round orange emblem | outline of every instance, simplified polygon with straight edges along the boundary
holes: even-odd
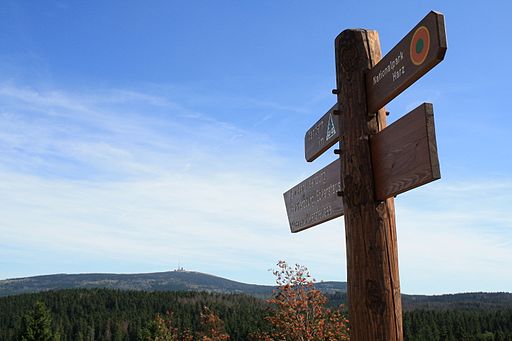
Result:
[[[422,64],[425,60],[428,54],[430,45],[430,34],[428,29],[424,26],[420,26],[414,33],[410,45],[410,56],[411,60],[414,65],[418,65]]]

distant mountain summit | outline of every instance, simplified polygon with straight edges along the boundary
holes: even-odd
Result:
[[[275,288],[274,286],[247,284],[199,272],[189,271],[180,268],[173,271],[136,274],[59,274],[0,280],[0,297],[5,296],[44,291],[75,288],[104,288],[124,290],[163,291],[200,291],[222,293],[242,293],[259,297],[269,297]],[[346,282],[323,282],[317,284],[317,288],[327,293],[346,292]]]
[[[275,288],[274,286],[247,284],[203,273],[178,268],[173,271],[151,273],[129,274],[59,274],[0,280],[0,297],[53,290],[102,288],[122,290],[152,291],[189,291],[234,294],[245,294],[261,298],[269,298]],[[402,305],[404,310],[423,309],[473,309],[480,308],[493,309],[505,307],[512,307],[512,293],[486,293],[480,292],[430,296],[426,295],[402,295]],[[345,303],[346,283],[342,282],[329,281],[316,283],[314,286],[329,296],[329,301],[335,304]]]

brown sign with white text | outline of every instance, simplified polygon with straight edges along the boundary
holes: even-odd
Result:
[[[446,37],[443,14],[432,11],[422,20],[389,52],[367,73],[366,79],[368,112],[372,113],[377,111],[403,91],[436,65],[443,60],[447,47]]]
[[[341,190],[341,162],[339,158],[321,170],[284,193],[284,198],[291,231],[295,233],[343,215],[343,203],[342,199],[338,194]]]
[[[337,105],[334,105],[329,111],[306,132],[305,137],[305,157],[308,162],[310,162],[314,160],[337,142],[338,142],[340,134],[340,130],[338,126]]]

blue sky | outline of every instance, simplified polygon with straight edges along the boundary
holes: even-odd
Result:
[[[311,164],[304,161],[303,141],[306,130],[334,104],[334,39],[343,29],[360,27],[378,29],[384,54],[392,48],[408,31],[432,9],[445,13],[448,47],[446,59],[387,106],[394,121],[424,101],[433,102],[442,179],[403,194],[396,199],[397,223],[402,291],[406,293],[447,293],[469,291],[512,291],[512,155],[510,137],[512,122],[509,108],[511,72],[507,58],[512,52],[507,26],[512,8],[508,1],[455,3],[447,2],[247,1],[89,1],[85,2],[4,0],[0,4],[0,208],[0,279],[54,273],[165,271],[179,266],[250,283],[272,284],[270,269],[280,259],[307,265],[318,280],[346,280],[346,269],[343,218],[291,235],[281,194],[334,159],[332,150]]]

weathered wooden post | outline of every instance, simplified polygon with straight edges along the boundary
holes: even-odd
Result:
[[[401,304],[394,202],[393,196],[441,178],[435,137],[433,105],[425,102],[386,128],[386,112],[384,106],[436,65],[443,60],[447,48],[443,14],[432,11],[422,20],[389,52],[382,58],[377,31],[360,29],[343,31],[335,40],[337,90],[332,90],[337,96],[337,102],[305,134],[305,158],[310,163],[339,141],[339,148],[334,151],[341,157],[286,192],[284,196],[291,232],[295,233],[343,215],[345,220],[349,311],[352,341],[403,341]]]
[[[336,38],[335,45],[338,106],[339,112],[339,126],[343,127],[340,145],[342,165],[341,169],[344,216],[345,222],[349,309],[351,327],[351,341],[396,341],[403,340],[402,331],[402,313],[400,291],[394,202],[392,198],[381,201],[376,201],[369,139],[386,126],[386,113],[384,108],[370,114],[367,108],[365,73],[381,59],[380,45],[377,32],[368,30],[345,30]]]

